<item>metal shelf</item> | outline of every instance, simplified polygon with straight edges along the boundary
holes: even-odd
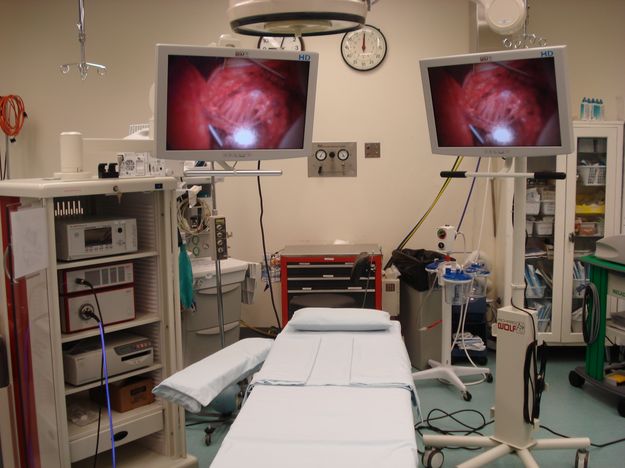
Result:
[[[61,270],[91,266],[116,262],[127,261],[158,256],[158,252],[153,250],[147,250],[145,251],[139,251],[134,253],[128,254],[101,257],[90,259],[66,262],[58,261],[56,266],[57,270]]]
[[[105,326],[105,332],[106,334],[118,331],[132,328],[148,324],[160,322],[162,318],[156,313],[145,313],[143,314],[137,314],[137,318],[133,320],[116,324],[108,325]],[[74,333],[61,333],[61,342],[64,343],[72,342],[99,335],[99,327]]]
[[[126,379],[127,378],[151,372],[157,370],[163,369],[163,364],[155,364],[148,367],[141,368],[131,372],[121,374],[108,378],[109,383],[110,383]],[[70,395],[82,392],[89,389],[99,387],[101,382],[98,379],[97,381],[82,385],[78,386],[74,386],[66,383],[65,386],[65,395]]]

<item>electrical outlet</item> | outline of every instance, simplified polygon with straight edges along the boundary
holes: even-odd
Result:
[[[365,158],[380,158],[381,156],[381,144],[378,142],[374,143],[366,143],[364,144],[365,150],[364,154]]]

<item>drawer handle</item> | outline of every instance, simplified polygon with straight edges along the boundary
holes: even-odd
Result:
[[[116,442],[120,441],[127,437],[128,433],[128,431],[127,431],[123,430],[125,431],[120,431],[115,433],[113,437]]]

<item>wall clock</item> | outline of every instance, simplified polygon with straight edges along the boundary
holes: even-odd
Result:
[[[341,42],[341,55],[346,64],[355,70],[360,71],[367,71],[372,70],[379,66],[383,61],[387,52],[387,41],[381,30],[371,25],[365,25],[357,30],[345,33]]]
[[[257,45],[257,49],[272,50],[278,50],[301,51],[305,50],[303,40],[301,37],[291,36],[282,37],[264,36],[259,38]]]

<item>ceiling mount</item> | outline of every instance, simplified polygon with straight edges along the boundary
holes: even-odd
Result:
[[[365,22],[367,12],[371,2],[367,0],[229,0],[228,16],[232,30],[240,34],[258,36],[305,36],[339,34],[360,28]]]

